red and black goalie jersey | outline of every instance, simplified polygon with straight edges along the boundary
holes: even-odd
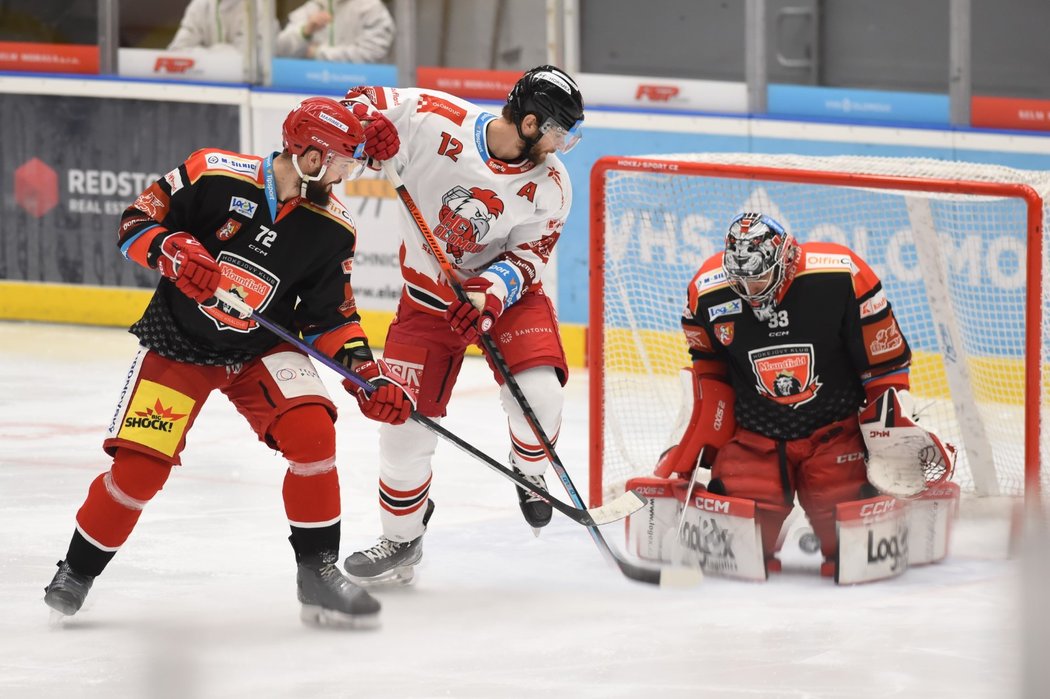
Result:
[[[722,266],[722,253],[707,259],[689,285],[687,309],[681,321],[697,371],[727,376],[736,393],[735,415],[738,426],[778,440],[806,437],[818,428],[856,414],[866,399],[865,386],[894,382],[910,363],[911,353],[882,288],[882,284],[868,265],[845,246],[815,242],[802,244],[798,262],[769,320],[759,320],[746,302],[729,287]]]
[[[145,190],[122,215],[118,246],[125,257],[150,268],[155,267],[156,240],[169,232],[184,231],[194,236],[218,262],[222,273],[221,288],[230,290],[280,325],[297,330],[321,351],[332,354],[353,338],[363,338],[350,281],[357,232],[348,211],[333,197],[325,208],[300,198],[282,204],[277,203],[272,154],[265,158],[204,148]],[[201,305],[180,293],[169,279],[162,278],[142,318],[130,328],[146,347],[169,359],[205,365],[226,365],[246,362],[276,345],[280,339],[252,321],[243,319],[223,304]]]

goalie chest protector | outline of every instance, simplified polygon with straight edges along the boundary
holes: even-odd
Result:
[[[689,304],[682,320],[693,360],[726,362],[736,395],[735,416],[739,426],[775,439],[796,439],[808,436],[817,429],[855,414],[865,399],[861,376],[884,365],[906,365],[911,355],[882,292],[881,282],[846,247],[823,243],[803,243],[797,271],[768,319],[760,320],[746,303],[728,286],[719,254],[707,261],[694,278],[689,289]]]

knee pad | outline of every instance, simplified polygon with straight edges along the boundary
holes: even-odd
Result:
[[[271,436],[286,459],[293,464],[312,464],[334,460],[335,450],[335,432],[333,420],[327,409],[319,404],[304,404],[293,408],[279,416],[269,431]]]
[[[110,471],[104,478],[106,489],[114,500],[133,509],[141,509],[143,505],[154,497],[164,485],[170,473],[172,465],[154,457],[128,448],[118,448]]]

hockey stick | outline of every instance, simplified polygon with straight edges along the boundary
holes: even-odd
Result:
[[[623,519],[644,505],[645,501],[637,497],[631,498],[622,497],[600,507],[587,509],[570,506],[556,499],[547,491],[530,483],[521,476],[474,447],[426,416],[413,411],[412,419],[487,465],[522,487],[542,498],[571,519],[585,526],[591,527]],[[235,294],[218,288],[214,295],[216,299],[228,305],[243,317],[251,319],[369,393],[376,389],[373,385],[353,371],[307,344],[253,309]]]
[[[573,504],[578,508],[584,508],[584,503],[549,439],[544,432],[536,416],[495,342],[487,331],[479,335],[484,350],[504,381],[559,477]],[[460,301],[469,303],[466,293],[420,210],[401,179],[392,160],[382,162],[383,172],[391,183],[440,267],[442,273]],[[587,528],[603,556],[619,568],[626,577],[642,582],[666,586],[687,586],[700,581],[695,578],[695,571],[689,568],[660,570],[641,566],[627,560],[613,551],[596,526]],[[640,498],[635,492],[629,491],[616,500]]]
[[[676,559],[685,558],[681,551],[688,548],[683,541],[683,534],[688,511],[689,504],[692,498],[693,489],[694,489],[704,453],[706,447],[701,447],[700,451],[690,477],[687,488],[686,495],[681,515],[677,524],[674,542],[671,549],[676,552]],[[698,559],[696,568],[699,575],[703,576],[702,569]]]

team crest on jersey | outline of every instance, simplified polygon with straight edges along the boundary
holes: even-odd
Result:
[[[440,222],[434,230],[435,237],[445,242],[445,251],[460,265],[465,254],[475,254],[484,250],[488,245],[481,242],[490,230],[491,223],[504,212],[504,204],[494,191],[475,187],[469,189],[457,185],[442,196],[442,206],[439,213]]]
[[[724,346],[729,346],[733,341],[735,333],[735,322],[725,322],[716,324],[714,326],[715,335],[719,342]]]
[[[224,250],[217,258],[222,276],[220,287],[228,290],[237,295],[250,306],[257,311],[265,310],[279,284],[279,278],[266,269],[251,261]],[[248,333],[258,327],[256,322],[246,319],[242,319],[229,305],[219,302],[214,306],[198,306],[198,308],[214,322],[218,330]]]
[[[783,405],[796,407],[813,399],[821,386],[818,377],[814,375],[815,359],[813,345],[808,343],[768,347],[751,351],[748,355],[757,382],[755,386],[761,395]]]
[[[239,222],[231,218],[226,221],[216,232],[216,237],[222,241],[226,241],[232,238],[239,230],[242,224]]]

